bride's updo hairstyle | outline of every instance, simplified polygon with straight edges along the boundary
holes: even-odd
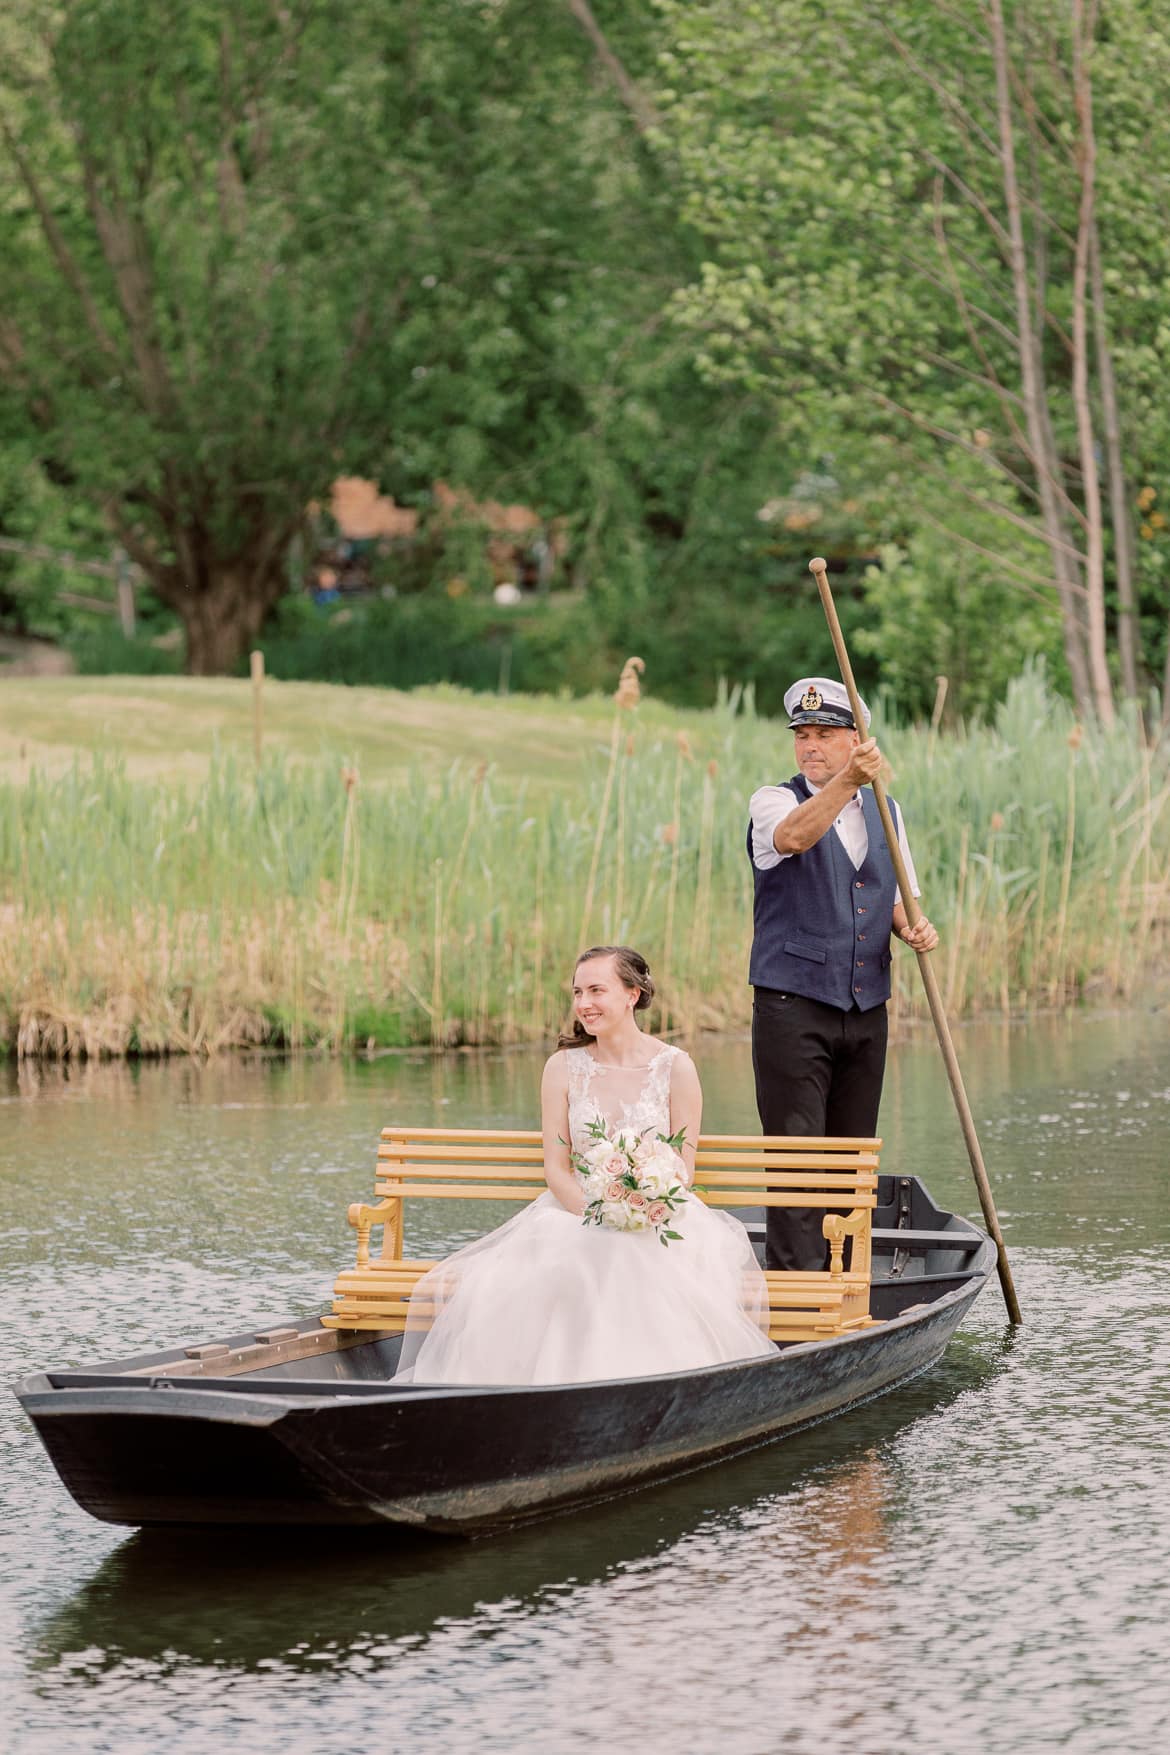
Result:
[[[614,961],[614,973],[623,986],[639,993],[633,1009],[639,1011],[649,1008],[656,990],[646,960],[639,952],[628,946],[600,946],[591,948],[580,954],[574,967],[574,974],[584,962],[603,957],[612,957]],[[583,1047],[592,1043],[597,1039],[585,1029],[579,1018],[574,1017],[571,1031],[559,1034],[557,1048]]]

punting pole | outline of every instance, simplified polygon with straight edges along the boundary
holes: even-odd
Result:
[[[998,1275],[1011,1324],[1023,1322],[989,1181],[934,970],[931,952],[916,952],[917,960],[989,1234],[996,1244]],[[860,699],[832,595],[825,560],[817,556],[808,563],[815,578],[856,725],[862,729],[864,721]],[[882,779],[878,777],[871,783],[908,921],[912,928],[923,916],[912,891]]]

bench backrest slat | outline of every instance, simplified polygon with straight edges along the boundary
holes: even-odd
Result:
[[[867,1211],[876,1207],[880,1141],[870,1137],[722,1135],[701,1135],[696,1156],[696,1192],[709,1206],[734,1208],[797,1207]],[[378,1199],[395,1202],[421,1198],[529,1203],[545,1190],[542,1134],[532,1130],[418,1128],[383,1128],[375,1180]],[[395,1205],[396,1218],[385,1241],[391,1258],[402,1252],[401,1206]]]
[[[827,1151],[852,1155],[861,1151],[879,1151],[882,1141],[869,1135],[819,1134],[762,1135],[758,1134],[700,1134],[697,1150],[728,1151]],[[500,1146],[540,1146],[543,1137],[534,1128],[491,1127],[383,1127],[381,1137],[387,1144],[409,1141],[425,1142],[434,1139]]]
[[[380,1146],[377,1155],[378,1163],[399,1161],[405,1158],[422,1163],[454,1157],[461,1162],[474,1163],[533,1163],[539,1167],[543,1161],[543,1145],[491,1145],[444,1140],[440,1141],[390,1143]]]
[[[835,1166],[831,1171],[815,1167],[794,1169],[776,1167],[708,1168],[699,1163],[696,1172],[696,1183],[701,1188],[724,1186],[794,1188],[810,1186],[831,1188],[877,1187],[877,1171],[862,1166],[852,1173]],[[405,1176],[421,1179],[483,1181],[512,1179],[529,1180],[535,1185],[544,1186],[543,1165],[530,1166],[507,1163],[498,1165],[467,1164],[455,1158],[423,1162],[407,1156],[394,1164],[379,1166],[377,1178],[389,1186]]]

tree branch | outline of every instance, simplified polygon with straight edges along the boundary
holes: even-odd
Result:
[[[1078,170],[1080,178],[1080,196],[1072,289],[1073,393],[1086,518],[1085,578],[1088,592],[1088,656],[1097,714],[1104,725],[1113,724],[1114,706],[1107,656],[1104,582],[1104,536],[1100,488],[1089,390],[1088,289],[1089,263],[1094,236],[1096,148],[1093,115],[1090,61],[1096,17],[1095,0],[1073,0],[1072,13],[1075,110],[1078,127]]]
[[[0,132],[36,210],[44,236],[63,279],[79,302],[90,334],[104,357],[120,366],[121,360],[117,345],[102,321],[96,302],[74,257],[69,249],[55,215],[44,195],[37,176],[6,121],[0,120]]]
[[[598,58],[609,74],[623,104],[632,117],[640,133],[644,134],[659,125],[660,118],[656,110],[631,77],[610,45],[596,20],[588,0],[566,0],[570,11],[592,42]]]

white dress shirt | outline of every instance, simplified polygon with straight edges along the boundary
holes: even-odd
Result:
[[[775,828],[803,801],[787,786],[765,785],[752,794],[750,804],[753,862],[760,871],[773,868],[794,854],[779,854],[774,843]],[[844,807],[832,826],[855,868],[860,868],[868,852],[868,837],[860,793],[856,793]],[[898,809],[896,816],[899,844],[913,893],[917,898],[920,892],[906,837],[902,813]],[[811,794],[816,794],[822,789],[808,781]],[[895,899],[900,902],[900,890]]]

